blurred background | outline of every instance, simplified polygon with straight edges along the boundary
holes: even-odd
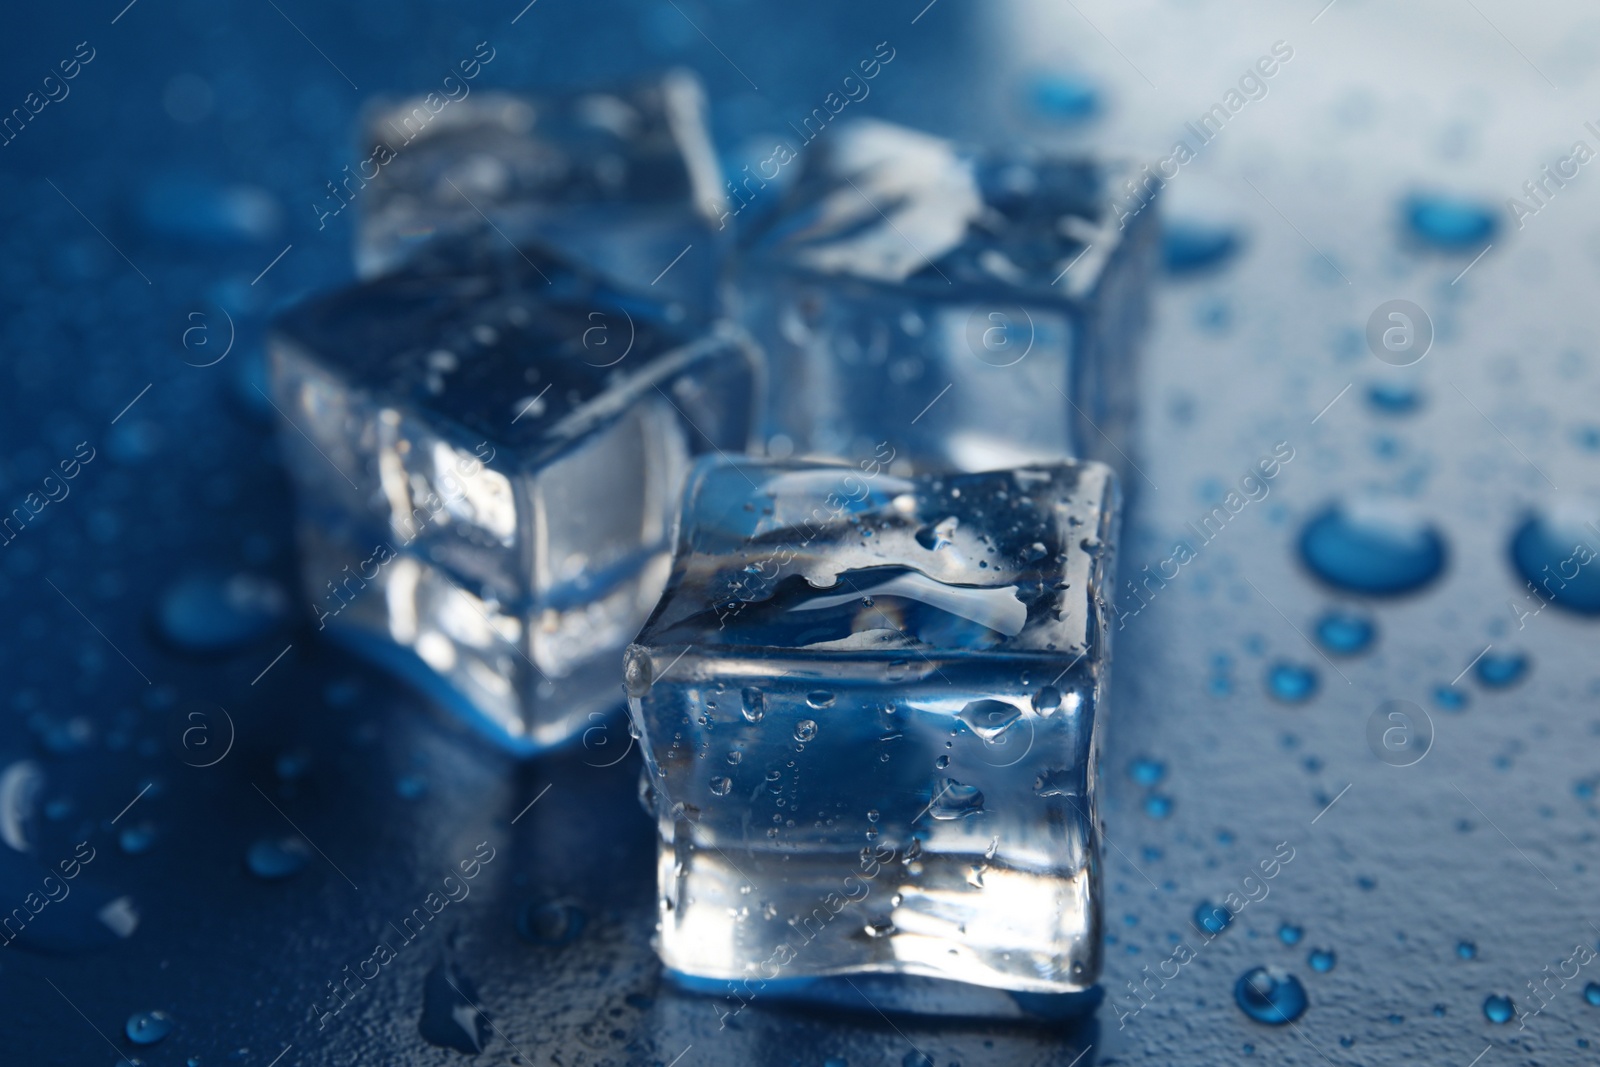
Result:
[[[0,485],[6,509],[48,500],[0,549],[0,888],[10,909],[70,861],[80,874],[0,956],[5,1061],[34,1064],[605,1064],[1459,1064],[1588,1064],[1600,1039],[1595,787],[1600,777],[1595,575],[1575,569],[1551,605],[1528,590],[1546,564],[1561,571],[1600,491],[1600,393],[1592,295],[1600,266],[1595,88],[1600,19],[1579,3],[1139,0],[764,4],[749,0],[305,4],[302,0],[101,0],[15,8],[0,44]],[[759,158],[884,41],[896,57],[852,110],[979,142],[1019,140],[1164,162],[1168,264],[1145,357],[1136,503],[1120,547],[1122,576],[1136,579],[1280,444],[1294,459],[1155,595],[1122,603],[1106,764],[1108,998],[1096,1018],[1062,1029],[750,1007],[722,1030],[718,1004],[664,987],[652,951],[654,836],[633,795],[638,760],[620,718],[600,721],[573,750],[519,765],[492,751],[409,690],[319,639],[296,587],[287,490],[262,389],[263,325],[298,298],[351,279],[352,212],[325,218],[327,184],[356,162],[354,117],[372,96],[428,90],[482,41],[496,50],[477,87],[586,86],[673,64],[694,68],[710,88],[716,137],[730,171]],[[1300,545],[1338,545],[1375,497],[1415,568],[1402,596],[1371,597],[1307,563]],[[490,855],[469,896],[335,1013],[329,990],[462,859]],[[1309,1004],[1293,1026],[1263,1026],[1235,1003],[1235,981],[1258,965],[1294,974]],[[481,1014],[482,1050],[451,1048],[428,1022],[439,1010]],[[1242,882],[1287,844],[1295,856],[1262,889]],[[1422,340],[1383,346],[1393,300]],[[1161,983],[1145,978],[1197,937],[1205,946]],[[1212,939],[1198,933],[1232,893],[1247,900]],[[438,990],[469,990],[470,1010]]]

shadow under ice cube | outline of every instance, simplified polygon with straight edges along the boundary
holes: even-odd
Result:
[[[272,387],[286,425],[281,437],[296,491],[304,578],[320,626],[407,674],[514,751],[534,751],[570,739],[619,702],[619,655],[656,602],[667,572],[671,520],[691,455],[714,448],[741,451],[750,439],[749,411],[760,380],[760,357],[737,330],[725,326],[697,339],[681,336],[660,306],[630,298],[533,246],[502,251],[469,244],[433,248],[429,262],[310,301],[279,319],[271,341]]]
[[[1097,462],[1071,462],[993,472],[892,476],[884,452],[857,467],[704,458],[690,476],[668,590],[626,657],[629,709],[645,746],[647,797],[659,828],[659,952],[667,967],[692,986],[731,981],[741,997],[801,980],[872,974],[942,979],[1020,993],[1075,994],[1092,987],[1099,973],[1101,912],[1095,782],[1109,653],[1102,596],[1110,587],[1119,494],[1113,472]]]
[[[1126,473],[1137,354],[1155,258],[1155,210],[1121,213],[1111,205],[1119,184],[1138,171],[1104,162],[1010,149],[975,154],[934,136],[873,120],[843,122],[808,151],[798,182],[768,219],[743,240],[733,288],[739,315],[769,355],[773,378],[763,433],[770,456],[858,456],[885,437],[914,469],[993,469],[1069,457],[1101,459]]]

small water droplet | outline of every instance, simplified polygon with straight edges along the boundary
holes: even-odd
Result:
[[[1376,634],[1376,627],[1369,617],[1352,611],[1335,609],[1323,614],[1315,623],[1315,634],[1318,642],[1324,650],[1335,655],[1352,656],[1368,650]]]
[[[896,931],[893,923],[886,918],[870,921],[864,925],[864,932],[869,939],[882,939],[890,936]]]
[[[1477,954],[1477,948],[1474,942],[1464,940],[1457,943],[1456,950],[1458,957],[1464,960],[1471,960],[1475,958]]]
[[[122,851],[130,855],[137,855],[148,851],[156,841],[157,835],[154,827],[147,823],[141,823],[126,827],[120,833],[118,839]]]
[[[809,692],[806,698],[807,705],[816,710],[821,710],[831,706],[835,700],[834,694],[824,690]]]
[[[1413,239],[1433,249],[1448,252],[1459,252],[1477,249],[1492,238],[1497,228],[1495,212],[1489,206],[1454,196],[1432,193],[1417,193],[1406,198],[1402,211],[1407,230]]]
[[[299,836],[274,839],[260,839],[250,845],[246,855],[247,868],[256,876],[268,880],[281,880],[292,876],[305,869],[310,860],[310,850]]]
[[[1181,275],[1194,273],[1220,266],[1234,255],[1241,246],[1240,238],[1233,229],[1189,220],[1165,219],[1161,225],[1161,251],[1163,267],[1171,275]]]
[[[1583,995],[1586,1002],[1592,1006],[1600,1007],[1600,982],[1588,982],[1584,988]]]
[[[1042,716],[1047,716],[1054,712],[1062,703],[1062,693],[1053,686],[1045,686],[1032,696],[1031,703],[1034,710]]]
[[[1301,558],[1314,575],[1335,588],[1354,593],[1384,596],[1411,592],[1428,584],[1443,571],[1448,555],[1443,537],[1434,526],[1406,512],[1398,503],[1363,499],[1332,504],[1312,517],[1300,534]]]
[[[1164,779],[1166,772],[1165,764],[1159,760],[1142,756],[1134,759],[1129,763],[1128,771],[1130,778],[1139,785],[1146,787],[1152,787]]]
[[[1172,813],[1174,805],[1172,798],[1161,794],[1151,794],[1144,800],[1143,809],[1148,817],[1158,820],[1163,820],[1169,817]]]
[[[179,579],[163,593],[157,608],[157,625],[163,637],[180,650],[197,653],[217,653],[231,651],[260,640],[275,630],[288,616],[289,598],[276,581],[241,572],[233,575],[192,574]]]
[[[1409,415],[1420,409],[1422,401],[1422,395],[1420,391],[1408,384],[1391,382],[1380,382],[1369,385],[1366,395],[1369,407],[1382,414],[1393,416]]]
[[[1208,901],[1202,901],[1196,908],[1193,915],[1193,922],[1198,929],[1210,934],[1219,934],[1229,926],[1233,919],[1232,913],[1225,908]]]
[[[1278,935],[1281,942],[1286,945],[1294,945],[1299,943],[1303,936],[1303,928],[1293,924],[1285,922],[1279,926]]]
[[[1234,992],[1236,1003],[1245,1014],[1256,1021],[1271,1025],[1282,1025],[1296,1020],[1306,1011],[1307,999],[1304,988],[1297,978],[1279,968],[1258,966],[1244,973],[1236,983]]]
[[[752,723],[759,723],[764,717],[766,709],[765,695],[760,689],[753,687],[747,687],[742,690],[742,713],[745,719]]]
[[[793,735],[796,741],[804,743],[810,741],[816,737],[818,729],[817,723],[810,719],[803,719],[796,723]]]
[[[1270,667],[1267,674],[1267,689],[1273,697],[1285,703],[1302,703],[1314,696],[1318,688],[1318,677],[1311,668],[1304,665],[1280,661]]]
[[[711,779],[709,784],[711,793],[716,796],[724,796],[728,794],[732,786],[731,778],[719,776]]]
[[[1515,1015],[1514,1003],[1509,997],[1498,994],[1490,994],[1483,1003],[1483,1013],[1490,1022],[1500,1025],[1509,1022]]]
[[[1506,652],[1488,651],[1480,657],[1475,666],[1475,674],[1479,682],[1487,688],[1498,689],[1510,687],[1523,679],[1527,673],[1531,662],[1527,654],[1511,651]]]
[[[1308,955],[1308,963],[1312,970],[1318,973],[1326,973],[1332,970],[1336,962],[1336,955],[1332,950],[1315,948]]]
[[[169,1015],[161,1010],[136,1013],[129,1017],[124,1028],[128,1039],[137,1045],[153,1045],[168,1036],[173,1028],[173,1021]]]

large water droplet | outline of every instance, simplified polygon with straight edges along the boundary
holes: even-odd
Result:
[[[246,855],[247,868],[255,875],[266,880],[281,880],[299,873],[309,864],[310,852],[303,840],[297,836],[278,839],[261,839],[251,844]]]
[[[1483,1003],[1483,1013],[1489,1021],[1498,1025],[1507,1023],[1515,1016],[1514,1002],[1509,997],[1498,994],[1490,994]]]
[[[520,935],[531,943],[547,947],[561,947],[571,943],[582,933],[587,921],[587,914],[579,905],[568,901],[531,901],[522,908],[517,917],[517,928]]]
[[[185,651],[200,653],[226,652],[265,638],[287,618],[289,603],[285,590],[271,580],[248,574],[221,575],[193,574],[180,579],[163,593],[157,611],[157,621],[161,634],[172,644]]]
[[[1363,500],[1331,504],[1312,518],[1301,533],[1300,548],[1303,561],[1316,577],[1341,590],[1372,595],[1394,595],[1414,591],[1434,580],[1444,569],[1447,553],[1443,538],[1436,528],[1389,502]]]
[[[454,968],[440,963],[429,971],[425,979],[423,1008],[419,1024],[420,1035],[431,1044],[472,1055],[482,1052],[490,1034],[489,1019],[479,1010],[476,990],[470,982]]]
[[[1492,238],[1496,228],[1496,217],[1493,209],[1484,204],[1448,195],[1421,193],[1407,197],[1403,207],[1404,220],[1412,237],[1430,247],[1445,251],[1456,252],[1476,249]]]
[[[167,1037],[173,1029],[173,1021],[169,1015],[162,1011],[137,1012],[128,1018],[124,1029],[128,1039],[137,1045],[152,1045]]]
[[[1316,621],[1315,630],[1317,641],[1325,651],[1337,655],[1351,656],[1367,651],[1376,635],[1376,626],[1369,617],[1353,611],[1334,609],[1325,613]]]
[[[1572,612],[1588,615],[1600,614],[1600,562],[1595,561],[1594,545],[1600,538],[1600,510],[1580,501],[1564,501],[1531,516],[1518,528],[1510,544],[1511,559],[1518,572],[1532,588],[1528,594],[1532,600],[1523,609],[1534,613],[1540,609],[1540,601],[1547,601]]]
[[[1060,705],[1062,701],[1062,694],[1056,687],[1047,685],[1032,696],[1031,703],[1034,710],[1041,715],[1047,716],[1053,713]]]
[[[1312,669],[1304,665],[1280,661],[1270,666],[1267,675],[1267,687],[1272,697],[1287,703],[1303,703],[1315,695],[1318,687],[1318,677]]]
[[[976,787],[965,785],[951,778],[945,778],[936,789],[930,804],[929,813],[935,820],[948,821],[976,815],[983,811],[984,796]]]
[[[1021,710],[1014,705],[1005,701],[986,699],[970,702],[965,705],[958,717],[974,734],[985,741],[992,741],[998,738],[1021,717]]]
[[[1592,1006],[1600,1007],[1600,983],[1594,982],[1588,982],[1583,991],[1583,995],[1586,1002]]]
[[[1277,967],[1256,967],[1242,974],[1235,986],[1235,1001],[1243,1012],[1256,1021],[1271,1025],[1282,1025],[1296,1020],[1303,1014],[1307,1006],[1306,992],[1298,979]]]
[[[1532,662],[1527,655],[1515,651],[1500,652],[1491,650],[1483,654],[1475,665],[1475,674],[1481,684],[1488,688],[1497,689],[1509,687],[1524,679]]]
[[[1230,925],[1233,919],[1232,913],[1225,908],[1208,901],[1202,901],[1195,909],[1193,919],[1195,926],[1204,932],[1215,935],[1220,933]]]

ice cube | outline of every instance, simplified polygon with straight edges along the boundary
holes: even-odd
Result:
[[[620,704],[620,654],[656,602],[667,571],[670,525],[690,455],[712,448],[743,451],[760,374],[760,356],[735,326],[719,326],[698,339],[682,336],[660,305],[622,294],[582,270],[531,247],[500,252],[495,238],[434,247],[415,266],[303,304],[278,321],[271,343],[273,392],[286,424],[281,435],[297,493],[305,586],[320,626],[406,672],[515,751],[534,751],[567,739],[591,724],[589,715]]]
[[[770,355],[772,384],[764,434],[769,455],[858,456],[886,437],[914,469],[995,469],[1069,457],[1092,458],[1125,468],[1136,354],[1146,316],[1147,283],[1155,260],[1155,210],[1113,207],[1126,180],[1138,173],[1125,166],[1014,149],[976,153],[923,133],[872,120],[843,123],[805,152],[802,174],[779,209],[743,240],[734,285],[738,314]]]
[[[695,76],[679,69],[651,81],[614,89],[535,97],[480,90],[453,102],[415,98],[381,103],[365,113],[359,149],[376,175],[348,194],[358,206],[357,270],[365,277],[385,272],[409,259],[417,247],[440,235],[483,231],[517,242],[537,239],[596,269],[620,284],[681,304],[689,313],[704,315],[713,309],[721,254],[723,180],[705,123],[705,97]]]
[[[644,744],[646,795],[659,829],[659,952],[667,967],[697,989],[721,980],[735,997],[827,976],[876,973],[946,980],[1026,994],[1075,994],[1092,987],[1100,970],[1099,828],[1094,787],[1108,659],[1105,596],[1111,588],[1118,491],[1113,471],[1091,460],[983,473],[892,475],[890,449],[854,466],[705,458],[690,474],[668,590],[626,656],[629,709]]]

